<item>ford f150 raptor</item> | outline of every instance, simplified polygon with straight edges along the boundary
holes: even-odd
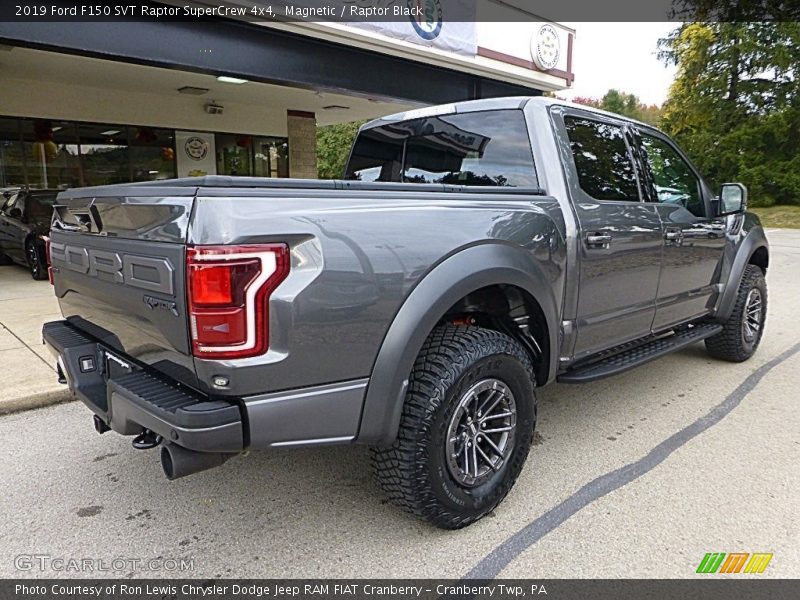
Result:
[[[745,210],[747,191],[741,184],[725,184],[715,194],[680,149],[658,129],[619,116],[550,99],[519,97],[473,101],[412,111],[372,121],[360,129],[342,180],[286,180],[214,176],[63,191],[55,205],[49,245],[50,275],[65,320],[44,324],[43,339],[56,357],[60,377],[93,412],[96,431],[132,435],[135,448],[160,447],[162,468],[170,480],[213,467],[246,449],[367,443],[381,485],[396,504],[442,528],[459,528],[476,521],[498,505],[517,479],[529,452],[536,419],[536,388],[554,381],[580,383],[612,375],[702,340],[713,358],[743,362],[756,351],[765,326],[769,248],[758,218]]]

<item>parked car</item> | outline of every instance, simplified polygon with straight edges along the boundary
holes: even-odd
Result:
[[[45,240],[49,232],[54,203],[59,190],[18,188],[3,190],[0,202],[0,261],[7,263],[14,262],[28,268],[33,278],[37,280],[46,279],[48,275],[45,248]]]
[[[50,236],[54,289],[65,319],[45,324],[42,336],[56,358],[60,375],[93,413],[96,431],[132,435],[134,448],[161,447],[161,466],[170,480],[216,466],[244,450],[360,443],[370,445],[373,464],[384,490],[396,504],[441,528],[462,528],[492,511],[512,488],[529,454],[537,413],[535,388],[554,382],[582,383],[613,375],[703,340],[711,357],[736,362],[750,359],[762,339],[767,303],[768,243],[758,217],[746,211],[747,191],[741,184],[725,184],[716,195],[673,141],[651,126],[587,107],[544,98],[509,98],[467,102],[393,115],[362,126],[342,181],[320,181],[211,177],[62,191]]]

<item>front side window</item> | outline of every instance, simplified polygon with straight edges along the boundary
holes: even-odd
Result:
[[[0,212],[7,214],[11,207],[15,205],[19,192],[14,193],[8,193],[7,198],[6,195],[0,196]]]
[[[364,181],[385,181],[480,186],[538,187],[527,129],[523,113],[518,110],[498,110],[420,118],[369,129],[361,133],[354,147],[346,177]]]
[[[24,214],[25,196],[25,192],[20,192],[11,198],[3,209],[6,214],[10,214],[13,209],[17,209]]]
[[[659,203],[679,205],[684,207],[697,217],[703,217],[705,213],[704,205],[700,192],[699,181],[687,163],[670,144],[659,138],[644,134],[640,138],[652,176],[657,198]]]
[[[566,116],[564,120],[581,189],[593,199],[615,201],[640,201],[639,192],[633,163],[625,141],[621,127],[587,119]]]

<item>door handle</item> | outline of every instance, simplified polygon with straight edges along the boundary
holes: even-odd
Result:
[[[604,233],[596,232],[591,232],[586,235],[586,243],[588,247],[593,247],[598,248],[607,246],[613,240],[612,235]]]

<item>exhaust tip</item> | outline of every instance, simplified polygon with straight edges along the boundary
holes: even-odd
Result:
[[[161,464],[164,473],[168,480],[172,480],[175,479],[174,475],[174,471],[172,457],[167,447],[169,443],[161,448],[160,456]]]
[[[163,471],[168,480],[173,480],[219,466],[237,454],[233,453],[207,453],[194,451],[171,443],[162,446],[160,458]]]
[[[93,415],[93,422],[95,430],[98,434],[102,434],[110,430],[110,427],[97,415]]]

